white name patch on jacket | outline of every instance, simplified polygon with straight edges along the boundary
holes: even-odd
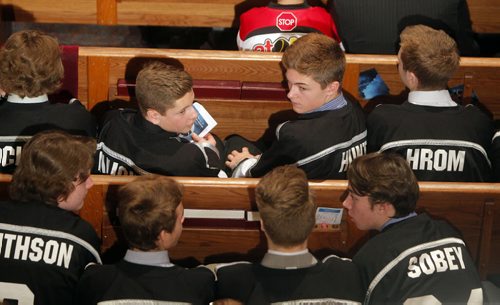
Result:
[[[99,173],[105,174],[116,175],[134,175],[133,171],[130,171],[126,168],[118,163],[111,160],[105,156],[102,152],[98,152],[99,159],[98,160],[98,169]]]
[[[339,172],[343,172],[347,171],[348,167],[353,160],[362,155],[366,155],[367,142],[365,141],[363,142],[350,148],[342,153],[342,159],[340,167]]]
[[[449,270],[457,270],[466,268],[464,262],[462,252],[462,248],[458,247],[445,247],[445,248],[423,253],[417,256],[410,257],[409,262],[407,275],[412,278],[416,278],[425,275],[430,275],[437,272],[445,272]]]
[[[0,256],[7,259],[24,260],[24,261],[28,260],[34,262],[42,262],[46,264],[61,266],[67,269],[69,268],[72,256],[74,246],[67,243],[54,240],[47,240],[37,237],[32,238],[32,237],[19,234],[0,233]]]
[[[413,170],[427,170],[455,172],[457,171],[461,172],[464,170],[466,151],[449,149],[450,150],[440,149],[435,150],[424,148],[419,148],[415,149],[408,149],[406,157],[407,160]]]
[[[5,146],[1,148],[0,149],[0,158],[1,166],[4,167],[14,164],[17,166],[19,162],[21,154],[22,148],[22,146]]]

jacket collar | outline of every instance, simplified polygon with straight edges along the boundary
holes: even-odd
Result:
[[[11,103],[22,104],[36,104],[41,103],[48,102],[48,97],[46,94],[35,97],[26,97],[22,98],[19,96],[15,94],[9,94],[7,98],[7,101]]]

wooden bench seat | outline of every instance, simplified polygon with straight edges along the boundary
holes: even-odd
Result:
[[[500,273],[500,258],[497,254],[500,250],[500,183],[456,183],[420,182],[421,197],[418,203],[418,210],[427,212],[433,216],[447,220],[462,233],[483,277],[488,273]],[[257,224],[243,219],[235,221],[187,221],[178,246],[170,252],[173,259],[189,264],[221,262],[239,259],[258,259],[266,250],[265,239]],[[184,185],[184,205],[186,209],[256,211],[254,192],[258,178],[232,179],[174,177]],[[134,179],[133,177],[117,176],[93,176],[94,185],[90,190],[80,215],[91,223],[102,240],[102,249],[106,254],[120,248],[119,226],[116,217],[116,192],[118,187]],[[324,229],[316,228],[308,243],[312,251],[318,254],[335,253],[351,256],[368,237],[368,233],[359,231],[345,214],[339,227]],[[347,187],[347,182],[342,180],[327,180],[323,181],[309,181],[319,207],[341,207],[340,197]],[[0,175],[0,197],[6,199],[6,191],[11,175]]]
[[[260,0],[226,0],[222,1],[172,0],[73,0],[55,2],[48,0],[3,0],[1,5],[2,15],[6,20],[15,21],[49,23],[63,23],[117,25],[144,25],[167,26],[200,27],[223,27],[228,28],[238,26],[239,15],[252,7],[267,5],[268,1]],[[500,33],[500,5],[499,0],[467,0],[473,29],[477,33]],[[322,5],[328,1],[310,0],[309,5]]]

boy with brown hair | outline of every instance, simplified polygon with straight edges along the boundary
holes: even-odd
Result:
[[[138,74],[136,84],[136,95],[140,111],[129,109],[124,109],[112,112],[102,126],[98,139],[98,150],[96,164],[98,173],[117,175],[137,175],[151,173],[174,176],[204,176],[227,177],[226,173],[222,171],[223,165],[220,160],[215,138],[209,133],[203,138],[189,132],[197,117],[197,113],[193,106],[194,96],[192,78],[187,72],[176,67],[159,62],[150,62]],[[187,136],[192,135],[192,140]]]
[[[447,89],[447,83],[458,69],[460,59],[455,41],[444,32],[423,25],[409,26],[401,34],[401,47],[398,54],[398,68],[401,80],[410,91],[407,101],[400,105],[379,105],[368,117],[368,151],[395,152],[405,157],[419,180],[444,181],[487,181],[491,179],[491,164],[487,154],[493,134],[493,121],[473,105],[461,106],[453,101]]]
[[[333,255],[329,256],[322,261],[318,261],[307,249],[307,240],[315,224],[316,205],[310,192],[306,175],[304,171],[292,165],[288,165],[275,168],[264,176],[259,182],[256,189],[256,200],[261,219],[261,228],[266,237],[268,245],[268,251],[259,264],[252,264],[243,262],[221,265],[217,267],[217,299],[231,299],[239,301],[245,304],[265,304],[300,301],[301,303],[316,304],[319,300],[326,303],[361,304],[363,293],[360,286],[358,271],[351,261]]]
[[[214,274],[209,269],[202,267],[191,269],[186,269],[172,264],[169,259],[168,250],[176,246],[181,234],[184,217],[184,210],[182,202],[182,186],[172,179],[163,176],[147,175],[139,178],[120,188],[118,194],[118,215],[124,236],[129,246],[129,250],[121,261],[113,265],[92,265],[87,268],[79,284],[79,304],[96,304],[100,302],[117,300],[143,303],[149,301],[166,301],[185,304],[208,304],[214,298]]]
[[[371,153],[354,159],[348,171],[348,189],[343,205],[359,230],[376,230],[380,232],[366,242],[354,256],[353,261],[360,269],[363,288],[366,292],[364,304],[483,304],[483,292],[480,279],[473,261],[466,246],[459,233],[445,221],[432,219],[425,213],[417,214],[415,210],[419,196],[419,186],[415,175],[405,159],[394,153]]]
[[[57,39],[44,33],[34,30],[24,30],[12,34],[7,40],[0,50],[0,92],[5,91],[7,95],[5,99],[0,99],[0,150],[2,154],[0,165],[0,172],[12,173],[19,161],[23,145],[31,136],[43,130],[56,129],[64,130],[70,133],[95,137],[97,129],[96,123],[92,115],[74,98],[69,104],[51,103],[47,94],[54,93],[61,85],[64,73],[59,46]]]
[[[364,114],[358,105],[350,102],[343,95],[341,85],[346,63],[344,53],[336,41],[322,34],[312,33],[301,37],[284,51],[282,62],[285,69],[289,90],[288,95],[293,109],[298,115],[297,119],[283,123],[277,127],[275,140],[267,150],[260,152],[252,144],[238,136],[227,139],[226,146],[230,152],[226,165],[233,170],[233,177],[260,177],[275,167],[287,164],[294,164],[304,170],[310,179],[344,179],[348,164],[357,156],[366,153],[366,131]]]
[[[63,305],[77,303],[75,298],[77,282],[87,264],[95,262],[102,263],[99,255],[100,243],[94,228],[86,221],[80,218],[77,214],[82,207],[88,190],[94,185],[90,175],[96,144],[93,138],[70,135],[62,131],[43,131],[33,136],[26,144],[21,155],[21,162],[14,172],[9,190],[11,200],[0,202],[0,300],[15,302],[8,304]]]

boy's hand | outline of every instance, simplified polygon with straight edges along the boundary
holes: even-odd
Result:
[[[202,138],[197,135],[198,134],[192,133],[192,138],[194,142],[198,143],[203,142],[207,142],[213,146],[215,147],[216,146],[216,142],[214,137],[209,133],[208,133]]]
[[[250,153],[247,147],[243,147],[241,152],[234,150],[227,156],[228,161],[225,162],[226,166],[227,166],[232,169],[233,169],[243,160],[249,158],[254,158],[255,156],[251,154]]]

